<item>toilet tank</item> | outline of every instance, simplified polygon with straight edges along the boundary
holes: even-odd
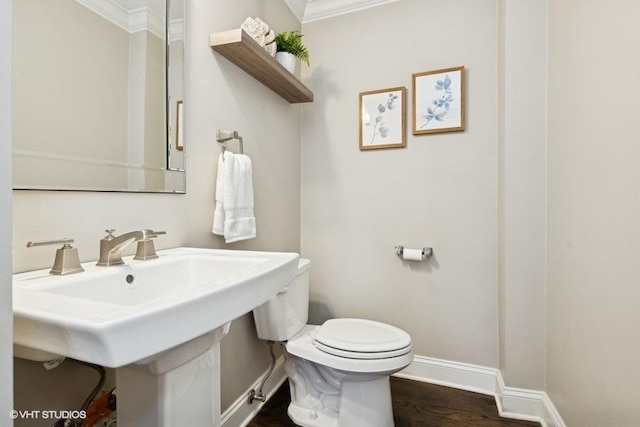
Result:
[[[296,275],[294,279],[282,290],[270,300],[253,310],[258,337],[264,340],[277,341],[286,341],[298,332],[306,325],[308,318],[309,294],[309,277],[311,262],[307,259],[300,258]]]

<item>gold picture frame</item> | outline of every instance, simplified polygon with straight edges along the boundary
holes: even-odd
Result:
[[[464,66],[455,67],[423,72],[412,74],[412,135],[465,131],[465,71]]]
[[[406,88],[401,86],[392,88],[368,91],[359,93],[359,150],[365,150],[391,148],[401,148],[406,146],[406,119],[405,106]]]

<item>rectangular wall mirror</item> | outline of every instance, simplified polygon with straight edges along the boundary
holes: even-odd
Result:
[[[14,189],[184,193],[186,189],[185,176],[185,156],[186,144],[182,117],[184,46],[184,0],[54,0],[13,0],[13,171]]]

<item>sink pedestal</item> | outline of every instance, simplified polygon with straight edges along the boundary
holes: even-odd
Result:
[[[211,332],[168,351],[131,365],[116,369],[118,427],[171,427],[182,426],[219,427],[221,414],[220,399],[220,341],[228,332],[230,323]]]

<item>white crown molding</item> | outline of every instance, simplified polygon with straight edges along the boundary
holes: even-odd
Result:
[[[307,4],[307,0],[283,0],[284,2],[289,8],[299,21],[302,22],[304,18],[305,10]]]
[[[129,33],[133,33],[147,30],[161,38],[164,36],[163,18],[147,7],[143,7],[131,10],[128,10],[114,0],[75,0],[79,3],[110,22],[121,28]]]
[[[110,0],[75,0],[80,4],[126,31],[129,31],[129,14],[127,10],[119,4]]]
[[[140,8],[129,11],[128,26],[128,32],[131,33],[148,30],[159,38],[163,38],[165,31],[163,24],[163,18],[147,7],[142,7]]]
[[[400,0],[313,0],[309,0],[306,6],[302,23],[307,23],[336,16],[361,10],[399,1]],[[292,0],[285,0],[287,3]]]
[[[170,22],[170,42],[178,41],[184,39],[184,19],[177,19]]]

